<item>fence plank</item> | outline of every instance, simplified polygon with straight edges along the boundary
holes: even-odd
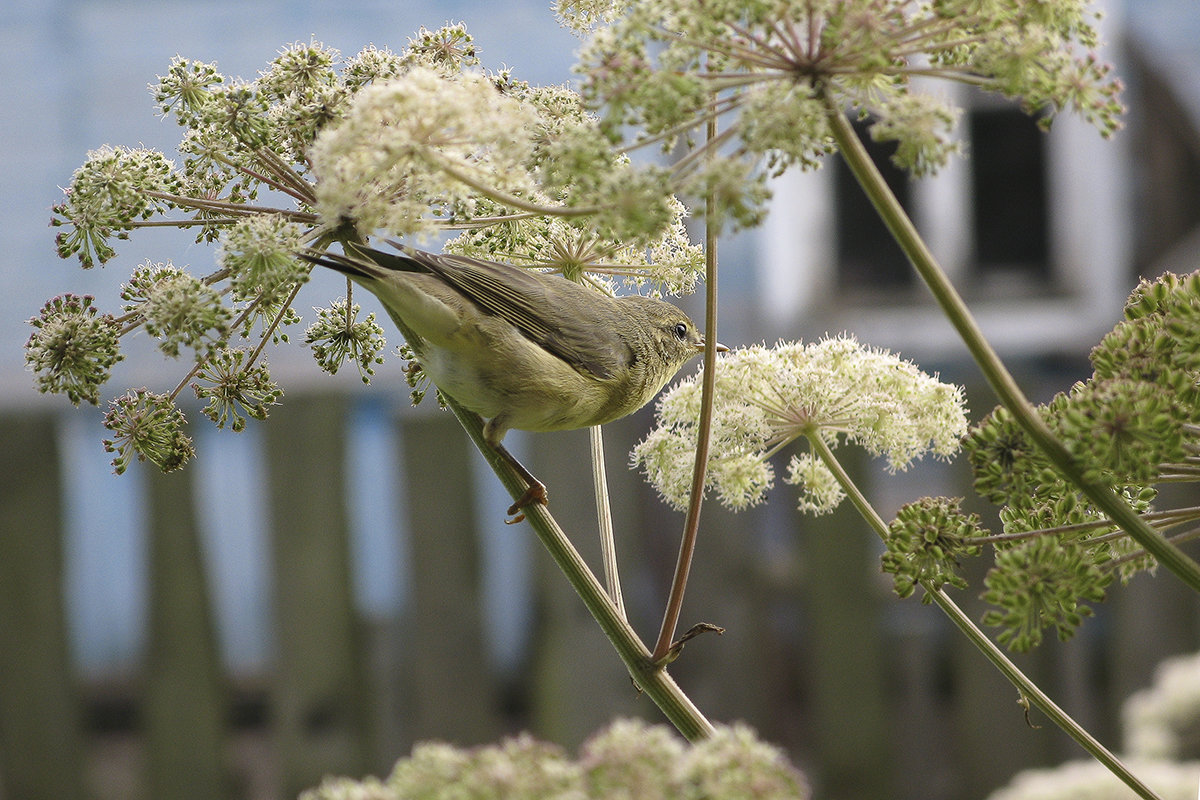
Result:
[[[640,709],[658,722],[660,718],[645,698],[640,698],[616,652],[558,567],[538,543],[535,557],[537,589],[537,627],[533,644],[529,685],[532,725],[538,735],[573,749],[616,716],[630,716]],[[603,584],[604,580],[601,563],[588,431],[535,435],[530,465],[548,487],[551,513]],[[629,498],[621,492],[624,445],[615,443],[611,425],[604,428],[606,460],[614,518],[622,518]],[[614,523],[619,567],[625,579],[635,568],[624,545],[633,533],[628,524]],[[524,524],[515,533],[528,537],[534,533]]]
[[[293,797],[328,774],[362,775],[368,768],[370,750],[366,666],[352,592],[348,522],[345,507],[344,451],[346,406],[344,397],[293,398],[274,411],[266,427],[277,647],[272,701],[274,733],[279,752],[284,797]]]
[[[1155,575],[1139,574],[1127,585],[1115,584],[1108,589],[1109,599],[1095,611],[1111,621],[1111,638],[1107,641],[1112,700],[1117,705],[1135,691],[1152,683],[1155,665],[1165,658],[1182,653],[1195,651],[1200,642],[1200,607],[1195,593],[1173,575],[1160,569]],[[1158,509],[1183,508],[1200,505],[1200,494],[1194,484],[1169,484],[1161,487],[1156,503]],[[1193,558],[1198,557],[1195,544],[1185,545]],[[1101,620],[1085,622],[1093,627]]]
[[[6,415],[0,419],[0,527],[0,786],[4,797],[14,800],[71,800],[84,797],[81,718],[70,667],[64,612],[61,484],[53,418],[45,416]]]
[[[191,472],[164,474],[152,466],[142,470],[147,475],[150,518],[149,596],[150,632],[146,664],[145,726],[151,796],[163,800],[209,800],[228,796],[231,787],[225,761],[225,720],[229,702],[224,688],[206,570],[194,510]]]
[[[805,583],[800,589],[811,634],[805,659],[815,749],[820,769],[814,777],[823,796],[865,800],[892,796],[891,773],[894,753],[890,734],[886,679],[890,658],[882,646],[881,614],[882,604],[878,595],[878,558],[875,536],[847,501],[835,513],[797,523],[805,543],[803,549]],[[838,452],[846,468],[860,483],[866,458],[858,449],[848,448]]]
[[[1018,691],[964,637],[955,636],[951,643],[954,714],[949,723],[954,729],[953,743],[959,775],[958,797],[983,797],[1006,783],[1017,771],[1051,763],[1055,749],[1059,746],[1059,732],[1034,710],[1028,724],[1018,701]],[[955,599],[969,616],[978,622],[987,606],[978,598],[988,566],[978,558],[964,562],[963,573],[971,585],[980,589],[969,593],[954,593]],[[1016,664],[1033,680],[1053,695],[1054,689],[1045,666],[1047,659],[1040,651],[1027,655],[1009,654]]]
[[[495,740],[502,731],[496,681],[488,663],[483,634],[479,544],[474,511],[470,462],[472,445],[452,414],[440,413],[402,425],[399,439],[407,480],[411,594],[405,626],[408,649],[405,660],[402,706],[407,710],[404,731],[410,741],[437,738],[467,745]],[[503,507],[493,511],[502,516]]]

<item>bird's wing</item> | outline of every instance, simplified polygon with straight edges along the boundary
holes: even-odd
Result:
[[[377,252],[389,262],[383,263],[372,257],[372,252],[353,252],[364,248],[348,248],[346,254],[308,249],[296,253],[301,259],[342,273],[360,283],[379,297],[385,310],[395,323],[407,342],[415,348],[420,348],[423,338],[450,335],[461,323],[459,312],[436,292],[427,291],[413,281],[427,281],[443,288],[442,295],[456,292],[445,281],[409,259],[400,259],[387,253]],[[413,273],[411,280],[393,280],[393,274],[398,271]]]
[[[386,268],[407,271],[426,271],[440,277],[483,309],[506,320],[532,341],[577,368],[604,380],[623,373],[633,359],[632,350],[615,328],[612,320],[598,320],[593,311],[614,302],[609,298],[558,276],[536,272],[502,263],[449,254],[436,254],[405,247],[395,254],[353,245],[352,251]]]

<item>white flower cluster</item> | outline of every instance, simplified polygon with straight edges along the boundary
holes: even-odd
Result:
[[[1105,766],[1094,760],[1082,761],[1065,763],[1053,768],[1028,770],[1018,774],[1009,785],[991,794],[986,800],[1126,800],[1135,796],[1132,790],[1111,773]],[[1176,764],[1166,762],[1126,760],[1126,766],[1164,800],[1194,800],[1200,775],[1200,763]]]
[[[1200,761],[1195,760],[1200,751],[1197,734],[1200,729],[1200,652],[1165,659],[1157,668],[1153,685],[1130,696],[1122,706],[1122,720],[1125,736],[1125,754],[1121,758],[1130,771],[1165,800],[1194,800],[1200,780]],[[1029,770],[1019,773],[1009,784],[990,795],[988,800],[1121,800],[1134,796],[1132,791],[1097,761],[1073,761],[1051,768]]]
[[[563,25],[579,33],[585,33],[598,24],[610,24],[627,11],[628,3],[620,0],[558,0],[553,4],[556,14]]]
[[[843,336],[808,344],[781,342],[774,347],[754,346],[738,350],[718,361],[706,488],[715,491],[721,503],[736,510],[762,502],[775,477],[769,458],[799,437],[817,438],[832,448],[842,441],[860,444],[873,455],[885,457],[892,472],[903,469],[927,452],[946,458],[955,452],[967,427],[961,388],[943,383],[889,352],[862,346],[853,337]],[[633,450],[632,459],[669,503],[681,509],[688,501],[701,397],[701,376],[699,372],[675,385],[658,404],[658,426]],[[800,509],[817,513],[831,511],[843,495],[827,465],[809,453],[792,457],[785,481],[801,487]]]
[[[575,281],[587,281],[608,294],[615,294],[618,284],[652,297],[693,293],[704,269],[704,255],[701,247],[690,242],[683,220],[687,212],[680,202],[672,200],[674,221],[645,247],[632,246],[599,236],[594,231],[557,216],[526,217],[468,230],[445,243],[443,251],[480,258],[498,258],[517,265],[547,269]]]
[[[1122,714],[1127,751],[1140,757],[1172,759],[1197,756],[1197,733],[1200,729],[1200,653],[1169,657],[1156,668],[1154,685],[1131,696],[1122,707]]]
[[[316,182],[317,213],[327,226],[335,227],[343,220],[354,220],[362,231],[385,230],[397,236],[434,231],[431,207],[451,216],[459,203],[469,203],[482,187],[512,195],[533,191],[526,165],[533,155],[535,114],[528,106],[498,91],[488,76],[468,72],[449,74],[417,66],[395,79],[366,87],[356,95],[344,121],[321,132],[310,151]]]
[[[804,776],[795,769],[779,749],[759,739],[746,725],[718,726],[712,735],[687,747],[673,731],[662,725],[652,726],[638,720],[617,720],[582,745],[578,759],[571,759],[562,748],[522,734],[492,745],[463,749],[441,742],[417,743],[410,757],[401,759],[387,778],[368,777],[362,781],[328,776],[321,785],[301,793],[301,800],[409,800],[413,798],[471,798],[475,800],[585,800],[695,798],[734,800],[751,797],[761,800],[807,800],[813,795]]]

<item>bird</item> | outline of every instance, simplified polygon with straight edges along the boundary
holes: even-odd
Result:
[[[546,487],[501,444],[510,428],[536,432],[567,430],[604,424],[632,413],[647,404],[688,360],[704,351],[705,338],[694,322],[681,310],[667,302],[638,295],[610,296],[555,274],[457,254],[436,254],[389,241],[395,253],[352,242],[344,242],[342,254],[327,250],[310,250],[299,253],[304,260],[338,271],[374,294],[405,338],[422,370],[439,390],[484,419],[483,439],[518,472],[529,488],[507,511],[515,523],[524,517],[520,510],[533,503],[548,504]],[[717,342],[717,351],[729,349]]]

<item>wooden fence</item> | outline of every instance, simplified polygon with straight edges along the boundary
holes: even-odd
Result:
[[[449,414],[394,415],[398,462],[402,464],[408,584],[395,614],[366,616],[355,599],[345,451],[349,398],[289,398],[263,427],[269,524],[273,659],[259,674],[234,674],[223,665],[193,481],[186,471],[166,476],[139,469],[125,479],[144,481],[149,516],[146,645],[137,674],[115,682],[79,669],[70,651],[64,603],[63,479],[56,414],[11,414],[0,418],[0,793],[2,800],[97,798],[290,798],[328,774],[381,774],[417,740],[436,738],[472,745],[522,729],[572,748],[616,715],[662,719],[634,690],[618,659],[548,558],[536,551],[519,593],[529,601],[528,623],[505,642],[517,660],[501,669],[486,643],[499,635],[487,607],[493,568],[479,531],[503,518],[503,502],[477,513],[477,478],[468,441]],[[878,568],[878,544],[850,510],[817,520],[798,516],[784,486],[769,504],[734,516],[709,503],[682,622],[719,623],[728,633],[693,641],[671,671],[700,707],[716,721],[745,720],[791,753],[826,798],[976,800],[1023,768],[1076,758],[1081,751],[1035,714],[1028,726],[1012,689],[927,606],[895,599]],[[1114,748],[1121,746],[1114,711],[1122,697],[1148,681],[1157,660],[1198,646],[1197,600],[1165,574],[1117,589],[1071,644],[1052,643],[1020,662],[1069,710]],[[632,621],[649,638],[655,633],[682,523],[621,463],[648,421],[642,415],[605,429],[624,583]],[[586,434],[533,436],[528,463],[549,484],[553,511],[592,564],[596,553]],[[857,464],[887,513],[888,477]],[[943,482],[964,487],[959,473],[935,470]],[[517,524],[501,535],[533,538]],[[971,593],[961,600],[978,617]]]

